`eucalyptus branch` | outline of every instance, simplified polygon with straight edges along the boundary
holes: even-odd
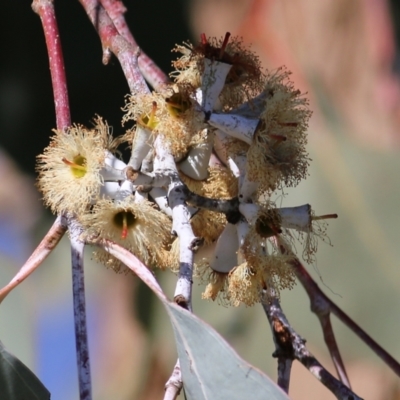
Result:
[[[139,48],[132,45],[118,32],[107,12],[97,0],[79,0],[84,8],[90,20],[100,36],[103,50],[103,63],[107,64],[110,57],[110,50],[117,57],[121,65],[129,87],[132,93],[147,93],[149,89],[139,69],[138,64]]]
[[[135,171],[132,167],[128,166],[125,170],[125,175],[126,179],[131,181],[135,186],[144,185],[154,187],[159,187],[157,188],[168,186],[171,182],[172,179],[175,175],[175,171],[171,171],[169,170],[165,171],[157,170],[151,173],[144,173],[139,171]]]
[[[362,340],[400,377],[400,364],[345,313],[332,301],[324,294],[298,259],[296,258],[291,263],[294,268],[297,277],[305,289],[310,299],[311,305],[311,310],[316,314],[320,321],[323,330],[330,325],[326,321],[327,316],[332,313],[357,335]],[[332,339],[332,333],[327,332],[324,336],[337,370],[339,365],[336,361],[340,356],[338,358],[338,352],[334,348],[331,341],[326,339]],[[339,364],[343,364],[341,360]]]
[[[299,361],[340,400],[361,400],[361,398],[354,393],[341,382],[328,372],[308,350],[305,345],[305,340],[300,337],[290,325],[282,310],[278,300],[274,297],[269,299],[263,299],[262,304],[271,326],[272,331],[276,348],[273,356],[278,358],[280,365],[279,372],[280,380],[283,384],[283,389],[287,390],[289,385],[288,372],[282,366],[285,360],[291,360],[295,359]]]
[[[124,14],[127,10],[121,0],[100,0],[101,4],[107,12],[119,33],[135,48],[138,46],[125,20]],[[138,61],[139,68],[145,78],[154,89],[158,90],[165,84],[169,82],[169,78],[155,63],[148,55],[141,51]]]
[[[161,135],[156,138],[154,145],[156,153],[157,165],[165,171],[170,171],[171,181],[168,187],[168,203],[172,211],[172,215],[173,223],[172,230],[179,238],[180,242],[179,265],[179,272],[174,297],[175,302],[186,309],[191,310],[191,301],[192,293],[194,253],[200,244],[201,240],[194,235],[190,222],[191,214],[186,204],[186,197],[184,191],[184,185],[180,180],[174,159]]]
[[[178,359],[175,365],[172,373],[165,385],[165,391],[164,400],[175,400],[178,396],[182,390],[183,384],[180,366],[179,359]]]
[[[67,229],[67,222],[65,218],[61,216],[58,216],[51,227],[35,250],[18,272],[8,284],[0,290],[0,304],[10,292],[27,278],[47,257],[60,241]]]
[[[185,186],[184,188],[184,192],[187,202],[192,205],[199,208],[203,208],[212,211],[219,212],[225,214],[228,222],[234,224],[238,222],[241,215],[239,211],[239,201],[237,197],[228,200],[218,199],[212,199],[196,194],[191,191]]]
[[[329,314],[325,315],[321,315],[319,318],[322,328],[324,339],[331,356],[332,361],[334,365],[338,376],[341,382],[343,382],[347,387],[351,388],[350,380],[349,380],[344,363],[342,359],[336,339],[334,333]]]
[[[85,295],[84,274],[84,247],[85,243],[80,239],[83,230],[79,224],[71,217],[68,224],[71,244],[72,278],[73,284],[73,303],[76,347],[80,400],[92,400],[92,395],[89,352],[87,334]]]
[[[49,60],[54,100],[57,125],[57,129],[64,129],[71,124],[70,110],[69,103],[66,79],[64,63],[60,37],[54,9],[53,0],[33,0],[32,8],[39,16],[41,20],[45,37]]]

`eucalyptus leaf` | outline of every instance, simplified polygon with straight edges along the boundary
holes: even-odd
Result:
[[[161,299],[167,309],[174,330],[180,363],[186,396],[188,400],[216,400],[220,399],[239,400],[249,399],[256,400],[289,400],[288,396],[266,375],[242,359],[238,355],[218,333],[210,326],[193,314],[175,304]]]
[[[146,266],[124,248],[110,241],[96,243],[106,249],[110,254],[117,257],[137,274],[151,289],[163,303],[169,315],[174,331],[185,392],[187,400],[245,400],[249,399],[256,400],[289,400],[288,396],[267,376],[240,358],[237,354],[228,344],[213,328],[191,313],[168,300],[155,278]]]
[[[11,354],[5,349],[4,345],[0,341],[0,396],[1,400],[50,400],[50,393],[32,371],[27,367],[17,358]]]

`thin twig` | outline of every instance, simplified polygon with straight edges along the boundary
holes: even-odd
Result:
[[[97,0],[79,0],[84,8],[90,20],[97,31],[101,41],[104,54],[102,62],[107,63],[109,59],[109,52],[111,51],[118,58],[130,89],[131,93],[148,93],[149,89],[138,67],[138,62],[139,48],[132,45],[119,33],[105,9],[101,5]]]
[[[14,277],[5,287],[0,290],[0,303],[4,300],[7,295],[17,286],[27,278],[47,257],[60,241],[67,229],[67,224],[65,218],[59,216],[54,222],[52,226],[32,254]]]
[[[172,373],[165,385],[165,389],[164,400],[175,400],[178,396],[182,390],[183,384],[180,366],[179,359],[178,359],[175,365]]]
[[[305,345],[305,342],[290,325],[281,308],[279,302],[276,298],[270,298],[268,299],[263,299],[262,304],[271,326],[276,347],[276,351],[274,352],[274,356],[281,360],[281,367],[278,371],[283,384],[283,390],[287,389],[289,385],[289,378],[286,376],[288,371],[283,371],[282,365],[283,359],[290,360],[296,359],[300,362],[340,400],[361,400],[361,398],[354,393],[344,384],[337,379],[324,368],[319,362],[308,350]]]
[[[341,381],[348,387],[351,388],[351,385],[340,353],[334,333],[329,314],[325,315],[318,316],[321,324],[323,333],[324,339],[329,351],[338,376]]]
[[[72,218],[69,222],[69,228],[71,247],[72,275],[73,287],[73,303],[76,347],[79,384],[80,400],[91,400],[92,398],[90,363],[87,333],[84,276],[84,261],[83,257],[84,249],[84,242],[80,238],[83,229]]]
[[[323,330],[326,325],[325,316],[331,312],[349,328],[375,352],[399,377],[400,375],[400,364],[373,339],[359,326],[331,300],[324,294],[298,259],[296,258],[292,263],[297,277],[305,289],[310,299],[311,305],[311,310],[319,317]],[[328,343],[327,344],[332,354],[331,345],[332,344]],[[337,369],[337,364],[335,359],[333,360]]]
[[[33,0],[32,7],[34,11],[38,14],[41,20],[45,37],[49,60],[52,84],[55,106],[56,120],[58,129],[64,129],[71,124],[70,109],[69,104],[65,70],[61,45],[58,27],[54,9],[53,0]]]
[[[138,46],[125,20],[124,14],[127,10],[122,1],[118,0],[100,0],[101,4],[104,8],[114,24],[119,33],[131,44],[133,48],[139,47]],[[155,63],[150,57],[141,50],[138,61],[139,68],[147,82],[155,89],[157,90],[169,82],[169,78]]]

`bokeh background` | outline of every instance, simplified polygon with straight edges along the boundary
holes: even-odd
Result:
[[[400,357],[400,245],[400,177],[400,83],[400,3],[396,0],[297,0],[194,0],[190,1],[126,0],[128,23],[139,45],[166,71],[171,71],[171,47],[185,40],[198,38],[200,33],[220,37],[227,31],[244,38],[260,56],[266,68],[288,67],[297,86],[309,95],[314,113],[310,127],[309,150],[312,161],[309,178],[282,198],[282,206],[292,206],[310,203],[318,214],[337,212],[340,218],[330,223],[329,232],[333,247],[320,243],[316,265],[310,265],[309,270],[324,291],[374,338],[399,361]],[[47,145],[55,120],[47,55],[40,20],[32,11],[30,1],[20,1],[2,3],[0,33],[0,202],[0,286],[9,281],[42,238],[54,219],[43,207],[35,185],[35,158]],[[92,261],[89,248],[86,262],[89,335],[95,398],[99,400],[160,399],[176,358],[171,327],[161,305],[134,276],[117,275]],[[73,334],[71,278],[68,241],[64,239],[42,267],[9,295],[0,308],[0,340],[38,375],[51,392],[54,400],[70,400],[78,397]],[[73,122],[89,124],[95,113],[103,116],[113,128],[114,135],[123,134],[121,109],[128,88],[116,58],[107,67],[101,64],[101,47],[98,37],[78,2],[56,0],[56,4],[67,75]],[[194,283],[194,309],[199,316],[214,326],[244,358],[275,379],[276,364],[271,355],[274,349],[268,324],[261,307],[231,309],[200,300],[202,288]],[[400,385],[395,375],[352,333],[333,317],[334,328],[355,392],[367,400],[400,400]],[[317,318],[309,311],[309,300],[299,285],[292,291],[282,293],[282,306],[292,324],[307,341],[309,349],[333,372]],[[303,367],[295,365],[289,396],[295,400],[334,399]],[[166,294],[172,298],[175,276],[166,272],[158,275]]]

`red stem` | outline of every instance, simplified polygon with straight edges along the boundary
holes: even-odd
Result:
[[[134,93],[148,93],[149,89],[138,67],[138,58],[140,51],[138,47],[134,48],[118,31],[109,16],[107,12],[101,5],[98,0],[79,0],[84,8],[90,20],[99,34],[104,52],[106,53],[107,57],[103,57],[107,60],[109,51],[113,52],[119,60],[131,92]]]
[[[400,375],[400,364],[360,327],[332,301],[324,294],[308,273],[307,271],[298,259],[297,259],[291,263],[294,266],[296,275],[299,280],[305,289],[310,299],[311,305],[311,309],[320,319],[331,312],[349,328],[375,352],[399,377]]]
[[[138,46],[125,20],[124,14],[127,10],[122,1],[118,0],[100,0],[100,2],[113,22],[120,35],[135,48]],[[146,80],[156,90],[160,88],[169,82],[169,78],[154,62],[148,55],[141,51],[138,61],[139,67]]]
[[[347,387],[351,389],[351,385],[339,350],[334,333],[329,314],[322,316],[318,316],[320,321],[324,337],[324,339],[329,351],[338,376],[341,382],[343,382]]]
[[[50,69],[55,106],[57,129],[64,129],[71,125],[71,120],[68,95],[67,86],[61,42],[54,7],[52,0],[33,0],[32,7],[34,11],[38,14],[41,20],[43,28],[49,59]]]
[[[227,45],[230,37],[231,36],[230,32],[227,32],[226,34],[220,50],[219,59],[221,60],[225,51]]]

